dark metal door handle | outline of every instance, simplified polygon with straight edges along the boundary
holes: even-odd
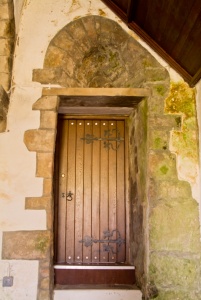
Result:
[[[70,191],[69,191],[66,197],[67,201],[72,201],[74,199],[72,198],[73,194],[71,191]]]

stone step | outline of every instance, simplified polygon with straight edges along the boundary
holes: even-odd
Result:
[[[77,289],[59,290],[55,290],[54,293],[54,300],[81,300],[79,299],[86,300],[104,300],[120,300],[124,299],[129,300],[142,300],[142,294],[140,290],[136,289],[123,289],[119,288],[117,289],[112,288],[108,289]]]

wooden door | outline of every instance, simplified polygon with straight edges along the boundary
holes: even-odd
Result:
[[[59,118],[58,135],[56,157],[56,179],[57,184],[55,209],[56,209],[55,227],[56,231],[55,264],[60,265],[72,265],[119,264],[124,264],[128,263],[128,220],[128,214],[126,205],[127,201],[126,180],[126,150],[125,121],[120,119],[114,120],[102,119],[70,119],[64,116]]]

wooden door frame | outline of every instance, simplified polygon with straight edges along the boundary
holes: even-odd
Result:
[[[111,115],[121,117],[125,119],[137,108],[139,102],[145,98],[147,98],[152,95],[149,89],[121,88],[68,88],[70,89],[62,88],[43,88],[43,96],[56,96],[58,100],[59,104],[57,108],[57,113],[68,113],[72,116],[79,115],[87,114],[87,118],[91,115],[96,115],[96,117],[99,115],[110,115],[111,119]],[[90,102],[85,100],[90,98]],[[98,102],[93,100],[98,98]],[[128,203],[130,200],[128,196]],[[113,98],[113,101],[110,100]],[[106,99],[104,102],[104,98]]]

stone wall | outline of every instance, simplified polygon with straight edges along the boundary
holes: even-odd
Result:
[[[14,19],[14,15],[13,0],[0,0],[0,132],[5,131],[6,127],[7,114],[8,110],[8,98],[5,91],[9,91],[11,84],[11,75],[13,56],[14,41],[15,33]]]
[[[12,60],[15,34],[14,15],[13,1],[11,0],[1,0],[0,3],[0,83],[6,91],[8,91],[10,87],[11,82],[11,78]]]

